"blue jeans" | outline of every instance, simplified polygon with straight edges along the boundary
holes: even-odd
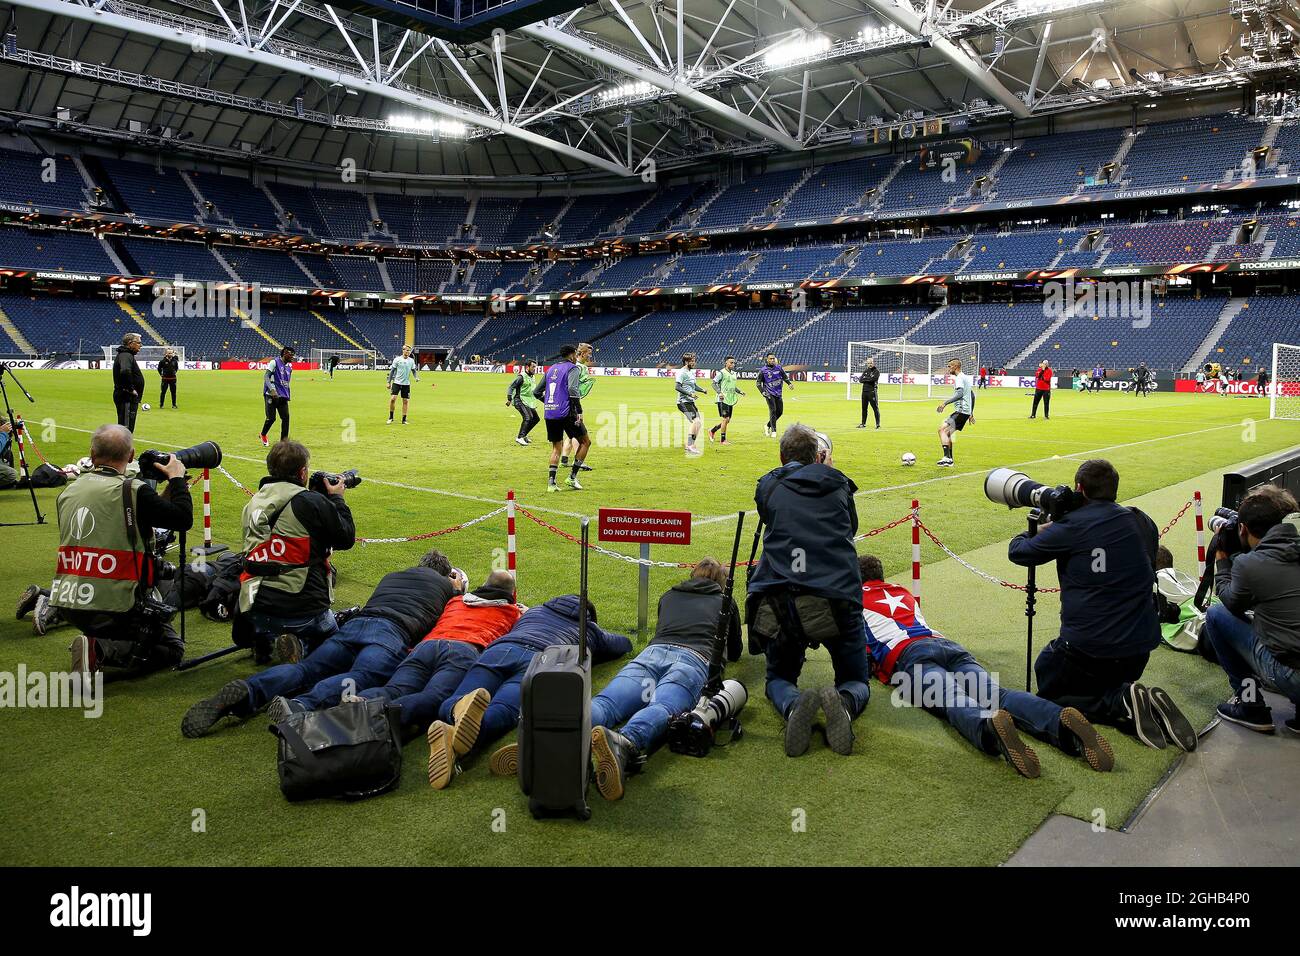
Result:
[[[392,673],[383,687],[372,686],[358,695],[364,698],[384,698],[399,708],[401,725],[425,729],[432,723],[440,707],[456,687],[465,671],[478,659],[478,646],[464,641],[433,639],[420,642]]]
[[[404,635],[398,626],[388,620],[372,617],[354,617],[339,631],[297,663],[273,666],[247,679],[250,706],[258,710],[276,696],[297,694],[296,700],[312,710],[337,704],[345,690],[355,692],[381,684],[392,674],[406,655]]]
[[[870,695],[870,671],[865,645],[865,630],[860,603],[843,600],[829,600],[840,633],[836,638],[823,642],[831,656],[834,671],[835,687],[845,701],[851,718],[855,718],[866,708]],[[769,646],[766,651],[767,669],[766,695],[783,718],[787,716],[797,700],[800,693],[797,684],[805,658],[806,644],[797,639],[785,638]],[[794,615],[792,596],[787,614]]]
[[[1001,688],[989,673],[959,644],[945,638],[933,637],[915,641],[904,648],[897,659],[891,681],[900,688],[897,692],[900,698],[945,720],[976,747],[986,753],[998,754],[995,737],[985,733],[985,720],[999,709],[1007,709],[1019,728],[1060,748],[1060,705],[1031,693]]]
[[[1234,693],[1240,697],[1243,693],[1243,684],[1247,681],[1260,681],[1286,697],[1300,709],[1300,671],[1282,663],[1257,639],[1251,623],[1234,615],[1222,605],[1215,603],[1209,608],[1204,625],[1205,631],[1228,678]],[[1263,699],[1256,688],[1254,703],[1263,704]]]
[[[267,644],[282,633],[291,633],[298,637],[309,651],[313,651],[339,630],[332,611],[328,608],[319,614],[297,617],[280,617],[257,610],[251,610],[245,617],[259,643]]]
[[[669,719],[676,714],[692,709],[698,701],[708,677],[708,663],[697,653],[686,648],[669,644],[652,644],[626,665],[591,702],[591,725],[612,728],[627,720],[621,732],[646,756],[666,740]]]
[[[497,642],[490,645],[464,675],[451,697],[443,702],[438,715],[444,722],[451,723],[453,708],[460,699],[480,688],[487,689],[492,699],[483,716],[477,743],[486,745],[503,736],[516,727],[520,718],[522,678],[538,651],[518,644]]]

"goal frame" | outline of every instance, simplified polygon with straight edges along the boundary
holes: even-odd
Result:
[[[1300,345],[1275,342],[1272,347],[1269,390],[1269,419],[1300,420],[1300,391],[1295,395],[1283,395],[1286,382],[1296,383],[1300,382]],[[1288,398],[1296,407],[1279,415],[1278,410],[1278,397]],[[1288,363],[1289,372],[1283,370],[1282,365],[1284,361]]]
[[[963,368],[969,356],[973,357],[974,370],[970,371],[973,381],[978,375],[980,348],[979,342],[967,342],[936,345],[921,345],[910,342],[903,336],[898,339],[850,341],[846,344],[846,399],[854,400],[861,365],[866,356],[855,360],[854,349],[874,350],[878,353],[893,353],[898,357],[897,369],[882,369],[881,375],[900,373],[896,394],[892,393],[895,386],[878,387],[877,393],[881,401],[888,402],[926,401],[934,396],[934,377],[936,373],[936,358],[943,362],[937,366],[940,373],[949,356],[956,352],[962,355]],[[907,375],[925,376],[925,397],[908,397]]]
[[[138,362],[157,362],[162,359],[166,350],[171,349],[175,354],[182,368],[186,364],[185,346],[181,345],[172,345],[142,344],[136,356]],[[121,343],[101,346],[104,362],[111,364],[114,360]]]
[[[362,364],[366,369],[373,370],[379,366],[379,356],[377,351],[373,349],[329,349],[317,347],[312,347],[310,353],[310,361],[314,363],[318,369],[325,370],[328,357],[334,355],[340,356],[340,365],[347,364],[357,365]]]

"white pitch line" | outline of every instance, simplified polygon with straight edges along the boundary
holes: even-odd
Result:
[[[1012,467],[1019,467],[1053,461],[1091,456],[1104,452],[1206,433],[1229,428],[1240,428],[1239,421],[1218,426],[1108,446],[1059,456],[1042,458],[1013,463]],[[988,474],[986,470],[972,472],[956,473],[940,475],[914,482],[871,489],[859,489],[854,497],[921,487],[934,483]],[[707,525],[734,518],[734,512],[727,514],[698,519],[693,522],[693,526]],[[745,513],[750,516],[757,513],[753,508]]]
[[[499,499],[392,481],[362,476],[366,483],[478,502],[503,506],[505,498]],[[541,512],[579,519],[594,517],[586,515],[543,506],[527,504],[516,498],[517,506],[526,507],[529,511]],[[223,460],[227,459],[264,465],[266,460],[223,452]],[[185,447],[147,439],[141,436],[135,436],[138,441],[145,444],[154,444],[175,449]],[[92,430],[63,425],[57,427],[80,433],[93,434]]]

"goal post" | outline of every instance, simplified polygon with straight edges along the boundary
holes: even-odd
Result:
[[[1272,361],[1269,391],[1269,419],[1300,420],[1300,345],[1274,343],[1272,349]]]
[[[338,356],[340,367],[348,366],[375,370],[378,363],[378,355],[376,351],[371,349],[331,349],[312,347],[309,360],[321,369],[327,369],[327,363],[332,356]]]
[[[869,359],[873,359],[880,372],[878,395],[881,401],[921,401],[935,396],[935,381],[942,382],[947,373],[947,364],[954,359],[961,360],[963,371],[978,379],[980,345],[976,342],[936,345],[921,345],[901,339],[849,342],[847,346],[846,367],[847,376],[846,398],[853,401],[859,393],[859,379]]]
[[[142,345],[136,355],[137,362],[150,362],[155,363],[161,360],[168,349],[174,352],[182,368],[186,361],[185,347],[181,345]],[[121,345],[119,344],[101,346],[105,363],[111,364],[114,360],[117,352]]]

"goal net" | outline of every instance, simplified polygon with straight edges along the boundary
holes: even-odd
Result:
[[[855,401],[860,394],[860,379],[869,359],[873,359],[880,372],[878,395],[881,401],[921,401],[945,391],[950,384],[947,378],[947,363],[954,359],[962,361],[962,371],[977,379],[979,364],[979,344],[975,342],[941,345],[921,345],[899,339],[848,343],[846,365],[847,376],[846,397]]]
[[[168,349],[174,352],[182,368],[186,361],[185,347],[180,345],[142,345],[135,357],[139,363],[156,363],[161,360]],[[121,343],[101,346],[105,363],[111,364],[114,360]]]
[[[377,351],[366,349],[325,349],[314,347],[311,350],[310,359],[318,368],[327,369],[330,358],[335,356],[339,359],[338,368],[355,368],[376,369],[378,361]]]
[[[1270,419],[1300,420],[1300,345],[1274,343],[1272,353],[1271,377],[1269,391]]]

